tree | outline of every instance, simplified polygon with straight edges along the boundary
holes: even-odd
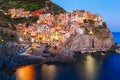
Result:
[[[107,28],[107,26],[106,22],[103,22],[103,27]]]

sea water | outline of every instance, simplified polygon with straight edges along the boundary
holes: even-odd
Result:
[[[119,44],[120,44],[120,32],[113,32],[113,37],[115,42]]]
[[[58,64],[50,64],[52,65],[45,64],[41,65],[39,64],[35,65],[31,65],[17,69],[16,74],[17,80],[120,80],[120,55],[118,54],[113,53],[109,55],[104,57],[104,56],[95,55],[91,55],[91,54],[86,55],[86,60],[81,61],[77,63],[69,63],[67,64],[68,63]],[[114,39],[116,43],[120,43],[120,33],[113,33]]]

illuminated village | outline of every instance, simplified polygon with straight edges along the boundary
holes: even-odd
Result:
[[[103,20],[102,15],[90,12],[91,11],[83,10],[77,10],[68,12],[66,11],[61,7],[57,5],[50,0],[12,0],[4,1],[6,0],[1,0],[0,3],[0,56],[0,75],[4,76],[8,76],[3,78],[3,79],[4,80],[15,80],[15,77],[10,75],[19,67],[22,67],[27,65],[40,64],[51,64],[68,63],[79,62],[77,63],[78,65],[80,61],[86,62],[87,61],[94,61],[93,57],[97,57],[96,58],[96,59],[103,58],[113,52],[115,52],[119,53],[120,49],[118,45],[115,45],[113,38],[112,32],[109,29],[106,22]],[[32,73],[32,71],[27,71],[27,73]],[[45,67],[46,72],[48,72],[47,68]],[[20,73],[20,75],[25,75],[21,73]],[[89,64],[86,66],[90,67]],[[7,77],[11,77],[11,79],[10,79]],[[89,57],[89,55],[92,56],[92,57]],[[23,80],[22,77],[21,80]]]
[[[102,16],[98,14],[94,14],[88,11],[83,10],[79,10],[68,12],[64,12],[57,14],[53,14],[46,8],[41,8],[33,11],[27,10],[26,10],[23,8],[7,8],[9,9],[5,12],[6,11],[2,11],[4,14],[5,15],[10,17],[10,20],[14,20],[14,23],[8,23],[8,29],[2,28],[2,26],[0,30],[3,31],[12,33],[13,35],[14,36],[16,35],[17,37],[13,37],[17,39],[17,40],[12,39],[13,42],[16,42],[20,44],[32,44],[33,47],[31,48],[35,48],[38,46],[42,47],[42,44],[46,45],[47,47],[52,48],[53,52],[52,50],[51,53],[54,53],[54,49],[57,52],[63,49],[63,48],[72,50],[73,51],[77,51],[79,52],[84,51],[82,52],[94,51],[109,50],[110,48],[113,43],[113,40],[110,32],[107,28],[107,27],[106,23],[102,20]],[[4,42],[4,39],[1,39],[1,42]],[[35,18],[31,21],[30,20],[31,18]],[[110,39],[110,41],[108,42],[107,39]],[[21,23],[21,20],[25,20],[23,21]],[[103,44],[100,43],[102,42]],[[112,43],[112,44],[109,44],[110,43]],[[42,52],[44,51],[43,49]],[[45,46],[44,47],[45,50]]]
[[[107,34],[99,34],[100,32],[98,31],[104,31],[105,29],[108,34],[110,30],[106,30],[106,25],[104,21],[103,23],[102,16],[98,14],[94,14],[88,11],[82,10],[78,10],[64,13],[60,13],[56,15],[54,15],[50,13],[44,8],[39,9],[34,11],[27,11],[23,8],[9,8],[7,12],[4,12],[5,15],[9,15],[11,19],[21,20],[21,18],[24,18],[29,21],[30,17],[36,17],[36,20],[35,20],[31,22],[25,21],[22,23],[19,22],[15,24],[11,23],[9,24],[9,28],[7,32],[9,32],[9,29],[14,30],[12,31],[13,35],[17,35],[17,42],[21,44],[32,44],[34,49],[37,46],[41,46],[41,44],[46,44],[44,45],[48,46],[53,49],[58,51],[62,49],[63,47],[71,49],[73,51],[86,51],[103,50],[107,50],[109,49],[111,45],[109,44],[103,44],[101,45],[100,41],[104,41],[98,38],[102,36],[104,38],[106,38]],[[80,37],[70,43],[70,40],[74,39],[78,34],[79,36]],[[72,39],[71,36],[74,35],[74,36]],[[109,42],[113,42],[112,40]],[[2,41],[4,41],[3,38]],[[15,27],[15,31],[14,29]],[[97,35],[98,33],[98,37]],[[100,44],[100,48],[99,46]],[[84,46],[81,46],[82,45]],[[53,51],[52,52],[53,54]]]
[[[18,32],[23,35],[21,36],[19,36],[19,40],[21,43],[32,42],[36,42],[47,43],[52,46],[65,44],[65,43],[70,36],[70,35],[75,33],[75,31],[82,35],[83,34],[85,34],[85,30],[84,26],[85,26],[89,25],[88,21],[94,23],[93,25],[97,27],[97,26],[101,26],[101,28],[103,24],[102,17],[99,15],[95,15],[87,11],[78,10],[76,11],[65,13],[61,13],[58,15],[51,15],[50,13],[44,14],[44,10],[41,9],[33,12],[28,11],[24,11],[23,7],[18,9],[10,9],[8,10],[8,14],[11,15],[11,18],[16,18],[27,17],[25,18],[32,16],[37,16],[40,18],[34,23],[30,23],[29,25],[26,23],[15,25],[17,29],[17,33]],[[89,31],[90,34],[93,34],[92,31]]]

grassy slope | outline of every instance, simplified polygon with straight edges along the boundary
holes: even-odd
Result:
[[[53,14],[58,14],[62,12],[65,12],[65,10],[57,5],[48,0],[0,0],[0,9],[1,9],[5,12],[9,11],[8,10],[8,9],[13,8],[23,8],[27,11],[34,11],[39,9],[44,8],[47,6],[49,8],[48,12],[51,12]],[[10,18],[10,15],[4,15],[2,11],[0,11],[0,27],[8,28],[8,24],[11,23],[15,24],[27,22],[27,23],[36,22],[38,18],[38,17],[21,18],[20,19],[16,18]],[[13,41],[15,40],[16,42],[16,36],[14,35],[1,32],[0,33],[0,44],[2,39],[6,41]]]
[[[55,15],[56,14],[58,14],[62,12],[62,13],[67,11],[64,10],[64,9],[53,3],[49,0],[0,0],[0,6],[1,4],[0,9],[1,9],[5,11],[6,12],[9,10],[7,9],[14,8],[23,8],[27,11],[34,11],[39,9],[48,7],[48,12],[49,12]],[[0,21],[4,20],[2,21],[8,22],[6,21],[16,23],[21,23],[28,22],[29,23],[34,22],[38,19],[35,17],[30,17],[29,19],[23,18],[19,19],[13,18],[11,19],[9,15],[5,16],[4,14],[4,16],[0,16],[2,20],[0,20]],[[3,24],[5,24],[4,22]]]

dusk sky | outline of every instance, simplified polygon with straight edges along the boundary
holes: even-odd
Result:
[[[107,24],[109,28],[112,32],[120,32],[120,0],[52,0],[53,2],[57,4],[63,8],[67,11],[69,12],[70,11],[79,9],[80,10],[85,10],[89,11],[93,13],[96,13],[102,15],[103,18],[106,23],[107,21]]]

